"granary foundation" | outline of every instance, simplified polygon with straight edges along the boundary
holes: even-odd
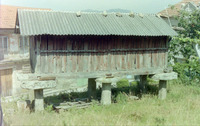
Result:
[[[88,95],[89,99],[96,99],[96,83],[95,79],[97,78],[89,78],[88,81]]]
[[[111,83],[102,83],[102,87],[101,100],[101,104],[103,105],[107,105],[111,104]]]
[[[35,99],[34,106],[35,111],[40,111],[44,110],[44,102],[43,93],[43,89],[37,89],[39,90],[34,90],[34,95]]]
[[[160,80],[159,83],[159,89],[158,98],[162,100],[166,99],[167,93],[167,88],[166,90],[167,85],[167,81],[163,80]]]
[[[162,100],[166,99],[167,93],[167,88],[166,90],[167,86],[167,81],[170,80],[177,79],[177,75],[178,77],[177,73],[173,72],[169,72],[171,73],[165,73],[155,74],[152,78],[152,79],[159,80],[159,87],[158,98]]]
[[[114,83],[115,83],[121,79],[122,78],[112,76],[112,74],[109,74],[109,76],[104,77],[96,79],[96,82],[102,83],[102,87],[101,100],[101,104],[103,105],[107,105],[111,104],[111,84]]]
[[[40,111],[44,110],[44,103],[43,90],[45,89],[52,88],[56,87],[56,83],[55,80],[49,80],[45,78],[40,78],[39,80],[29,81],[24,81],[21,86],[22,88],[30,90],[34,90],[34,110],[36,111]]]
[[[147,80],[147,75],[140,75],[140,81],[139,86],[141,95],[142,93],[146,93],[146,87],[148,83]]]

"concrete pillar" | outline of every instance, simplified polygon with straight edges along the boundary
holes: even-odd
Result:
[[[27,108],[27,102],[23,100],[19,100],[21,101],[17,101],[17,106],[19,111],[21,111],[21,112],[26,110]]]
[[[162,100],[166,99],[167,92],[166,88],[167,86],[167,81],[165,80],[160,80],[159,83],[159,91],[158,98]]]
[[[147,90],[146,89],[148,83],[147,79],[147,75],[140,75],[140,81],[139,86],[141,95],[142,93],[146,93]]]
[[[88,95],[89,99],[96,99],[96,80],[95,82],[96,78],[89,78],[88,81]]]
[[[101,101],[102,106],[103,105],[107,105],[111,104],[111,83],[102,83],[102,88]]]
[[[44,109],[44,104],[43,93],[43,89],[37,89],[39,90],[34,90],[35,101],[34,106],[35,111],[43,111]]]

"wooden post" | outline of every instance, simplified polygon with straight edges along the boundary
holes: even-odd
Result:
[[[146,87],[148,82],[147,81],[147,75],[140,75],[140,82],[139,85],[141,95],[142,93],[146,93]]]
[[[38,73],[40,73],[41,64],[40,61],[40,50],[41,40],[41,36],[39,36],[38,38],[37,36],[36,43],[36,50],[37,54],[36,63],[36,68],[35,72]]]
[[[95,82],[96,78],[88,78],[88,95],[89,99],[96,99],[96,80]]]
[[[104,105],[110,105],[111,103],[111,83],[102,83],[102,89],[101,100],[101,104]]]
[[[160,80],[159,83],[159,91],[158,98],[162,100],[166,99],[167,92],[166,88],[167,86],[167,81],[165,80]]]
[[[43,89],[37,89],[39,90],[34,90],[35,101],[34,105],[35,111],[43,111],[44,109],[44,104],[43,93]]]

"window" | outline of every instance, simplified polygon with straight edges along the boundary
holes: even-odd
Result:
[[[22,36],[20,38],[20,52],[23,53],[27,53],[29,50],[29,42],[28,37]]]
[[[3,51],[5,55],[8,51],[8,37],[6,36],[0,36],[0,49],[3,50]]]

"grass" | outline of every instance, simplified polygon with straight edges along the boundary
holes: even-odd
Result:
[[[95,104],[87,109],[72,109],[68,111],[62,111],[59,113],[52,111],[46,111],[38,113],[20,112],[16,110],[13,114],[6,113],[6,109],[12,108],[16,109],[16,103],[6,103],[2,104],[5,115],[4,120],[13,125],[30,125],[34,126],[43,125],[65,126],[70,125],[155,125],[159,126],[170,125],[189,125],[187,126],[196,125],[200,124],[200,86],[192,86],[179,84],[178,80],[168,83],[168,95],[166,100],[160,101],[154,93],[150,93],[145,95],[139,100],[129,100],[125,103],[123,102],[115,103],[111,105],[107,106],[99,106]]]

